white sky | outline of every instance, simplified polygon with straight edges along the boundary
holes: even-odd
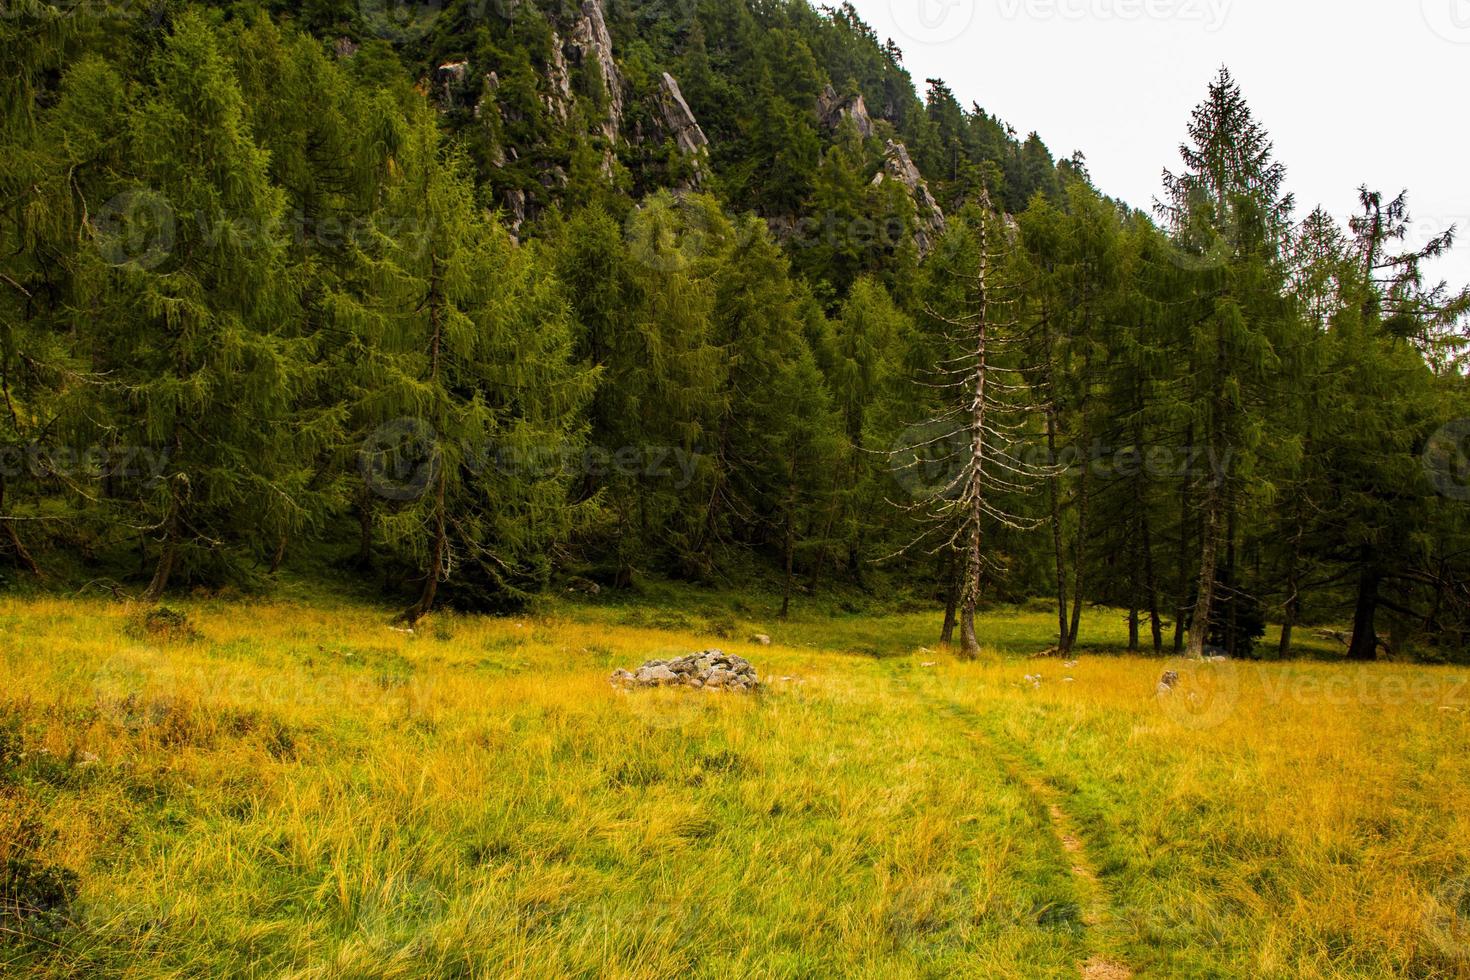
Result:
[[[1418,245],[1449,223],[1460,226],[1456,252],[1431,271],[1457,285],[1470,281],[1470,0],[852,0],[881,39],[894,38],[922,96],[925,77],[943,77],[963,106],[974,101],[1024,134],[1036,129],[1059,159],[1081,149],[1101,190],[1145,209],[1159,192],[1162,167],[1176,168],[1189,114],[1221,63],[1229,66],[1257,117],[1269,130],[1298,202],[1299,218],[1321,203],[1342,220],[1356,208],[1356,189],[1362,182],[1390,196],[1407,187]]]

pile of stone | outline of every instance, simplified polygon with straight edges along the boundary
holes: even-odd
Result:
[[[633,672],[623,669],[615,670],[611,677],[612,686],[627,689],[662,687],[678,687],[746,693],[755,691],[760,685],[754,666],[743,658],[713,649],[670,660],[654,660],[646,663]]]

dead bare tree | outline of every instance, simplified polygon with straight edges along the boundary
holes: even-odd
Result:
[[[901,506],[916,515],[922,530],[902,552],[923,548],[934,554],[951,551],[963,569],[959,598],[960,657],[975,660],[980,650],[974,616],[986,576],[1000,572],[1000,564],[988,545],[987,534],[1003,529],[1022,531],[1037,528],[1042,520],[1022,516],[1008,507],[1008,499],[1025,492],[1051,471],[1049,462],[1036,462],[1034,451],[1045,410],[1026,379],[1035,374],[1022,362],[1027,344],[1016,313],[1017,292],[1012,263],[1013,234],[1003,218],[993,212],[987,195],[953,231],[947,246],[936,258],[938,277],[948,278],[925,309],[935,328],[941,357],[919,384],[930,393],[935,414],[907,429],[909,436],[895,448],[895,471],[914,498]]]

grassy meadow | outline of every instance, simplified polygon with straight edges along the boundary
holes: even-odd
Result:
[[[412,634],[391,629],[385,609],[353,601],[187,603],[188,624],[149,628],[136,608],[98,600],[0,600],[0,863],[6,877],[0,920],[0,974],[47,976],[476,977],[1124,977],[1470,977],[1470,668],[1334,663],[1330,654],[1287,664],[1176,665],[1121,654],[1122,620],[1094,615],[1076,666],[1028,656],[1047,646],[1054,626],[1044,609],[993,610],[983,624],[990,655],[973,665],[930,651],[938,620],[929,610],[881,615],[827,610],[776,622],[765,599],[654,594],[638,602],[562,601],[517,619],[437,615]],[[686,691],[615,692],[606,681],[611,668],[712,646],[750,657],[768,685],[757,697]],[[1182,673],[1172,696],[1154,693],[1165,665]]]

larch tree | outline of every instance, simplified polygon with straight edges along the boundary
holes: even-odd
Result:
[[[300,494],[310,469],[301,450],[303,434],[292,418],[308,353],[291,329],[299,310],[295,276],[284,259],[284,194],[270,182],[267,155],[253,140],[239,86],[213,32],[200,15],[179,16],[149,64],[147,86],[123,110],[123,163],[97,190],[112,196],[92,204],[82,226],[93,246],[79,252],[81,291],[95,326],[89,333],[91,358],[106,371],[107,443],[148,449],[165,463],[158,475],[114,488],[117,519],[156,542],[147,598],[160,598],[180,572],[218,577],[239,566],[232,555],[265,556],[265,547],[303,518]]]
[[[451,579],[479,605],[519,595],[546,577],[548,549],[567,536],[579,516],[568,495],[582,441],[581,414],[596,382],[596,372],[573,363],[571,325],[563,292],[529,248],[517,247],[496,220],[477,204],[461,156],[443,143],[427,106],[412,118],[372,245],[371,293],[377,316],[363,325],[378,332],[372,343],[390,354],[364,408],[379,420],[379,427],[362,445],[363,475],[385,502],[375,513],[384,542],[408,555],[420,575],[417,599],[401,614],[411,624],[432,610],[441,587]]]
[[[1274,159],[1274,147],[1227,69],[1222,69],[1193,113],[1181,154],[1184,170],[1164,173],[1166,198],[1156,206],[1177,243],[1179,263],[1194,279],[1192,308],[1183,314],[1182,352],[1190,371],[1193,437],[1213,465],[1196,479],[1200,520],[1199,569],[1189,635],[1189,654],[1201,657],[1210,631],[1221,564],[1230,554],[1237,513],[1254,465],[1254,453],[1264,435],[1260,407],[1279,363],[1275,348],[1290,311],[1284,295],[1284,245],[1294,199],[1283,191],[1285,167]]]

